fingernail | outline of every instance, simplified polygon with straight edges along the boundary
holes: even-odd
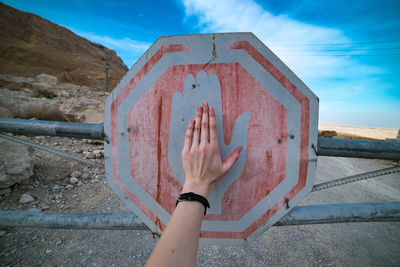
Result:
[[[207,109],[206,108],[208,107],[208,103],[207,102],[203,102],[203,108]]]
[[[197,111],[201,111],[202,109],[202,107],[200,106],[198,106]]]
[[[212,111],[214,111],[214,108],[211,106],[208,108]]]

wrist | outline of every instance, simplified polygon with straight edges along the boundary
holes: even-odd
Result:
[[[206,198],[208,198],[211,189],[211,185],[203,183],[201,183],[188,179],[186,179],[185,183],[183,186],[182,193],[185,193],[192,192],[196,194],[200,195]]]

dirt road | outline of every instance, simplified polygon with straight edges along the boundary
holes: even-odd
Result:
[[[307,266],[311,265],[322,266],[400,266],[400,223],[355,223],[305,226],[275,227],[270,229],[253,242],[249,242],[244,246],[228,246],[218,245],[199,248],[198,266]],[[134,266],[144,265],[156,241],[148,231],[51,230],[27,229],[3,229],[0,233],[0,266]],[[129,211],[105,183],[104,170],[101,166],[103,159],[94,159],[100,164],[94,168],[89,168],[76,164],[71,167],[80,170],[81,174],[88,173],[87,179],[80,176],[81,186],[68,187],[68,178],[55,182],[42,177],[37,179],[30,184],[17,186],[13,188],[11,193],[2,197],[0,201],[0,209],[41,209],[47,211],[71,213],[84,212],[116,212]],[[309,194],[300,205],[331,203],[382,201],[400,201],[400,177],[398,173],[378,178],[333,188]],[[366,171],[387,167],[394,163],[388,161],[319,157],[316,178],[317,183]],[[98,149],[99,145],[81,141],[58,138],[47,138],[41,142],[50,144],[57,143],[63,144],[60,148],[70,152],[80,153],[86,150]],[[28,204],[18,204],[18,198],[26,191],[35,197],[35,201]],[[56,166],[61,163],[56,158],[37,151],[41,162],[50,162]]]

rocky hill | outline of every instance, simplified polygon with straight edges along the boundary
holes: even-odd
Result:
[[[105,67],[107,62],[110,68],[108,72],[109,90],[112,90],[128,69],[114,51],[107,48],[99,44],[91,42],[86,39],[79,36],[67,29],[31,13],[22,12],[0,2],[0,74],[7,74],[16,76],[31,77],[44,73],[56,76],[60,82],[70,83],[82,86],[87,86],[100,89],[104,89],[105,79]]]

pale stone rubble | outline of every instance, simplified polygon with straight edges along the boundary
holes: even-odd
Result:
[[[0,160],[1,163],[0,168],[0,188],[6,188],[18,183],[23,183],[27,181],[33,174],[34,162],[34,156],[29,149],[25,146],[20,144],[10,143],[0,138],[0,149],[1,147]]]
[[[99,89],[59,82],[56,76],[45,74],[41,74],[33,78],[29,78],[0,74],[0,118],[14,118],[50,120],[93,123],[103,123],[104,119],[104,100],[108,93]]]
[[[34,197],[33,197],[29,194],[27,193],[23,193],[25,194],[22,194],[19,200],[19,203],[24,204],[26,204],[34,201],[35,200]]]
[[[59,82],[56,76],[41,74],[34,77],[19,77],[10,75],[0,74],[0,118],[15,118],[49,120],[92,123],[103,123],[104,105],[104,100],[108,93],[92,88]],[[13,143],[0,139],[0,198],[10,195],[14,191],[12,187],[16,185],[35,185],[35,180],[47,183],[55,183],[52,187],[52,192],[60,192],[82,186],[86,181],[96,182],[99,178],[99,172],[73,170],[74,163],[70,160],[54,155],[54,159],[58,166],[54,167],[54,161],[41,160],[47,157],[33,151],[24,145]],[[34,137],[16,136],[39,144],[56,148],[92,160],[101,160],[104,156],[103,143],[98,141],[81,141],[66,139],[56,142],[47,141],[50,137],[40,136]],[[37,202],[29,192],[25,192],[16,200],[23,205],[30,205]],[[67,181],[64,185],[57,184],[61,181]],[[49,208],[46,204],[41,210]],[[36,203],[30,208],[37,208]],[[57,202],[64,203],[56,199]],[[94,144],[96,149],[92,148]]]

